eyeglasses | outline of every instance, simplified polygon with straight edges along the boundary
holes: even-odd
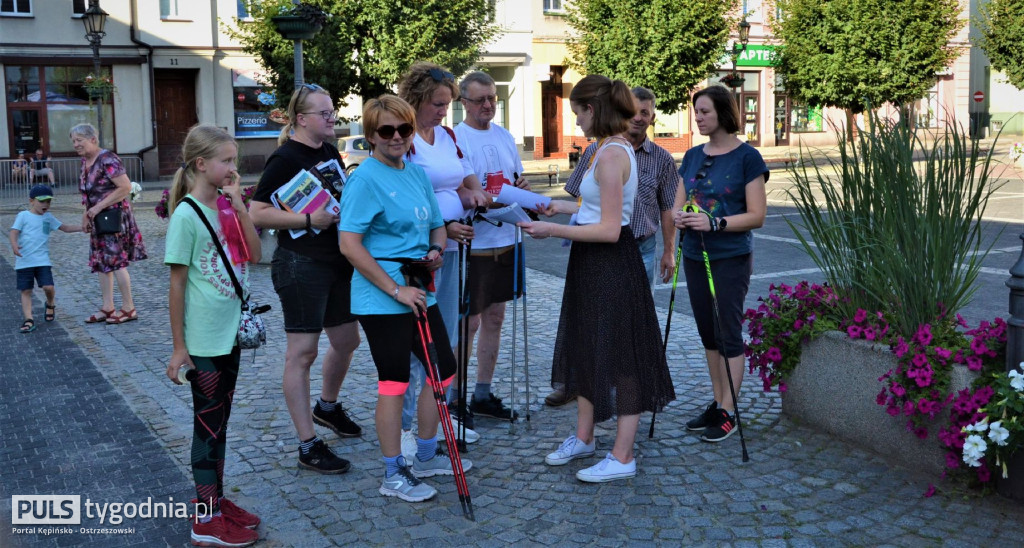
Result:
[[[454,82],[454,76],[452,73],[436,68],[432,68],[427,72],[431,78],[437,82],[449,81]]]
[[[412,135],[414,131],[414,127],[408,123],[404,123],[396,127],[392,125],[384,125],[380,126],[376,129],[376,133],[383,139],[392,139],[397,131],[400,137],[404,139]]]
[[[707,177],[708,171],[713,165],[715,157],[709,155],[702,164],[701,169],[697,172],[695,176],[695,181]]]
[[[482,105],[486,103],[493,104],[497,104],[498,98],[494,95],[488,95],[475,99],[471,99],[467,97],[461,97],[461,99],[467,102],[478,106]]]
[[[305,112],[299,113],[308,115],[311,114],[318,114],[322,117],[325,122],[328,122],[336,120],[336,115],[334,111],[328,110],[321,111],[317,111]]]

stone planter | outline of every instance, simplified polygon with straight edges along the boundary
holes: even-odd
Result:
[[[799,364],[787,381],[788,390],[782,394],[783,413],[795,421],[824,431],[864,449],[872,451],[901,466],[939,476],[945,469],[945,450],[933,431],[926,440],[919,439],[906,429],[906,416],[893,417],[887,414],[885,407],[876,403],[876,398],[883,385],[878,379],[897,364],[897,360],[887,347],[850,339],[845,333],[831,332],[805,345]],[[955,391],[968,387],[978,375],[963,367],[955,367],[952,373],[951,388]],[[941,416],[936,423],[941,425]]]
[[[260,234],[261,250],[261,259],[258,264],[271,264],[272,259],[277,247],[277,238],[276,231],[269,229],[263,229]]]

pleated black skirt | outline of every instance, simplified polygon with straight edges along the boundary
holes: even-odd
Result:
[[[624,226],[616,243],[572,242],[552,366],[552,385],[564,387],[568,395],[584,397],[594,404],[594,421],[605,421],[613,415],[631,415],[662,410],[667,403],[675,399],[674,389],[662,348],[661,329],[658,323],[650,287],[638,247],[629,226]]]

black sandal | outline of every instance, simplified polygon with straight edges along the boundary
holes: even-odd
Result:
[[[25,319],[20,328],[20,331],[23,335],[31,332],[35,330],[36,328],[34,320],[30,318],[30,319]]]
[[[44,303],[45,309],[44,319],[48,322],[51,322],[55,320],[55,309],[56,311],[55,303],[53,304]]]

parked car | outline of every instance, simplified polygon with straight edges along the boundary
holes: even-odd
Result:
[[[369,157],[370,151],[370,147],[368,142],[364,136],[359,135],[344,137],[338,139],[338,146],[340,156],[346,167],[345,171],[347,176],[353,172],[359,164]]]

